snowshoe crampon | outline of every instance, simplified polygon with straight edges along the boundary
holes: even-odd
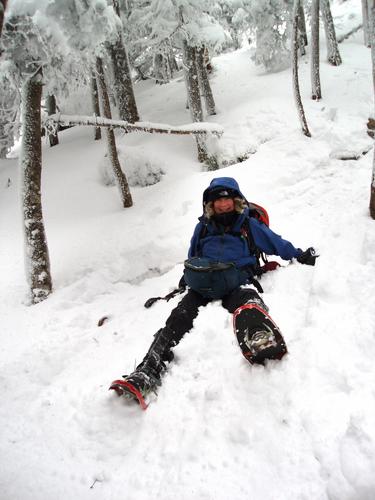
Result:
[[[238,308],[234,313],[233,320],[234,330],[243,355],[251,364],[264,364],[266,359],[280,359],[288,352],[282,335],[279,329],[272,319],[264,309],[257,304],[247,304]]]
[[[137,387],[127,380],[120,379],[112,382],[108,390],[114,390],[118,396],[124,396],[130,399],[133,399],[139,403],[140,407],[144,410],[146,410],[148,406],[141,391]]]

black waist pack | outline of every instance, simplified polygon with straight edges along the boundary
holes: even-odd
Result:
[[[192,289],[204,297],[212,299],[220,299],[231,292],[242,284],[246,283],[249,277],[247,272],[236,267],[233,262],[221,262],[213,261],[207,258],[199,257],[194,257],[184,261],[184,278],[187,285]]]

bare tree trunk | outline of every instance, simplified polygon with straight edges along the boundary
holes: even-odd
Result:
[[[299,48],[301,55],[305,55],[306,53],[305,47],[308,45],[308,41],[306,27],[305,15],[303,6],[303,2],[302,0],[299,2],[298,13],[298,23],[299,41],[298,39]]]
[[[200,94],[197,69],[195,57],[195,48],[188,45],[187,41],[183,41],[183,51],[185,70],[185,75],[189,108],[193,122],[203,122],[203,115]],[[199,137],[196,137],[196,140],[198,152],[198,160],[202,163],[207,160],[207,154],[205,149],[203,140]]]
[[[319,0],[312,0],[311,9],[311,72],[312,94],[312,100],[320,100],[322,97],[321,91],[320,76],[319,43]]]
[[[22,204],[25,240],[25,256],[26,274],[30,289],[31,302],[34,304],[42,301],[47,298],[52,291],[52,282],[49,255],[43,219],[41,196],[42,151],[41,144],[41,107],[42,85],[42,72],[40,68],[36,73],[25,82],[22,95],[23,118],[22,129],[22,146],[20,160],[22,183]]]
[[[164,84],[169,82],[171,77],[171,69],[168,57],[164,52],[159,52],[154,55],[153,62],[153,70],[157,85],[158,84]]]
[[[374,101],[375,99],[375,0],[369,0],[369,8],[368,12],[369,16],[369,24],[368,22],[369,30],[369,40],[371,44],[372,75],[373,81]],[[370,216],[375,220],[375,149],[374,147],[373,159],[372,176],[370,190],[370,204],[369,202]],[[374,119],[375,117],[375,111],[374,113]]]
[[[307,123],[304,110],[299,87],[298,68],[298,60],[299,38],[299,18],[301,10],[301,0],[295,0],[293,11],[293,25],[292,48],[292,57],[293,79],[293,86],[295,101],[299,118],[300,120],[303,133],[308,137],[312,137],[311,136]]]
[[[196,62],[195,47],[189,46],[186,40],[183,43],[183,52],[185,71],[185,78],[187,90],[188,103],[192,119],[195,122],[203,122],[203,117],[202,104],[201,102],[197,66]],[[196,135],[195,139],[196,139],[198,154],[198,161],[206,164],[209,170],[216,170],[218,167],[217,159],[214,153],[208,153],[208,143],[202,136]],[[213,146],[215,141],[212,141]]]
[[[127,52],[123,40],[121,32],[118,32],[116,42],[108,44],[108,48],[112,63],[114,76],[114,82],[116,97],[120,118],[129,122],[132,123],[139,121],[139,116],[136,103],[133,87],[129,62]],[[113,0],[113,6],[118,16],[120,16],[119,8],[117,0]]]
[[[215,103],[212,91],[208,77],[208,73],[204,61],[204,55],[205,51],[204,47],[196,48],[196,62],[200,92],[204,99],[206,110],[208,115],[216,115]]]
[[[124,208],[133,206],[132,198],[126,177],[122,170],[118,157],[114,133],[112,128],[106,128],[106,132],[108,148],[108,155],[112,166],[115,179],[121,195],[122,203]],[[98,56],[96,59],[96,66],[98,85],[101,99],[103,114],[105,118],[111,118],[111,112],[110,105],[105,78],[102,61]]]
[[[332,16],[329,0],[320,0],[321,4],[320,6],[325,30],[327,46],[327,59],[330,64],[334,66],[339,66],[342,62],[337,42],[335,28]]]
[[[362,0],[362,14],[363,22],[364,42],[365,46],[369,48],[371,47],[371,43],[369,29],[370,29],[369,22],[369,7],[368,0]]]
[[[91,89],[92,105],[93,111],[95,116],[100,116],[100,108],[99,99],[98,88],[95,74],[93,73],[91,77]],[[101,138],[101,131],[100,127],[95,127],[94,132],[94,140],[100,140]]]
[[[46,104],[47,114],[50,115],[54,115],[56,112],[56,100],[54,95],[48,95],[46,99]],[[58,133],[58,127],[55,127],[53,131],[50,130],[48,133],[48,137],[50,146],[52,147],[59,144]]]
[[[7,0],[0,0],[0,38],[1,38],[4,21],[5,11],[7,4]],[[1,47],[0,49],[0,56],[1,54]]]

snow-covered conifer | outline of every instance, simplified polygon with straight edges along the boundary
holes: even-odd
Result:
[[[6,63],[0,64],[0,158],[5,158],[7,154],[14,144],[15,139],[18,138],[19,132],[20,104],[20,93],[11,75],[7,70],[10,66]]]
[[[290,65],[290,3],[283,0],[255,0],[251,5],[251,16],[253,25],[256,35],[256,47],[254,57],[255,63],[263,65],[267,71],[278,71]]]

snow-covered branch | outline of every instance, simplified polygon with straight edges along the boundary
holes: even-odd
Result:
[[[102,127],[120,128],[130,132],[134,131],[141,132],[166,134],[189,135],[203,135],[212,134],[220,138],[224,131],[220,125],[206,122],[202,122],[178,126],[174,126],[166,124],[146,122],[142,122],[130,123],[125,121],[109,119],[96,116],[89,116],[71,115],[55,114],[47,117],[44,121],[44,125],[47,129],[52,128],[59,123],[66,126],[79,125]]]

